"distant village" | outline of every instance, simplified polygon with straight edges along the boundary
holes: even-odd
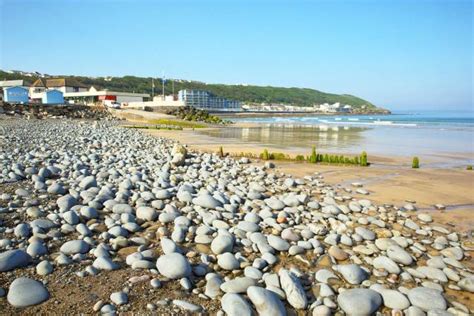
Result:
[[[0,81],[0,101],[12,103],[22,103],[60,105],[80,104],[85,105],[101,105],[113,108],[160,109],[178,108],[187,106],[212,112],[271,112],[346,113],[352,112],[352,106],[338,103],[330,104],[326,103],[305,107],[284,104],[246,103],[217,96],[208,91],[187,89],[181,90],[175,95],[161,95],[155,96],[145,93],[139,93],[96,89],[94,86],[87,87],[73,78],[51,78],[43,76],[37,79],[31,84],[23,80],[8,80]]]

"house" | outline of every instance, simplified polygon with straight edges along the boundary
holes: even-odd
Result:
[[[64,101],[63,92],[58,90],[52,89],[53,90],[48,90],[43,92],[42,95],[42,103],[45,104],[64,104]]]
[[[16,86],[25,87],[29,86],[29,84],[23,80],[3,80],[5,81],[0,81],[0,88],[16,87]]]
[[[30,94],[33,95],[37,93],[41,93],[49,89],[53,89],[58,90],[64,93],[73,92],[83,92],[87,91],[87,87],[73,78],[60,78],[48,79],[40,78],[36,80],[30,88]]]
[[[14,103],[27,103],[29,102],[28,89],[25,88],[20,86],[15,86],[13,87],[8,87],[3,89],[4,93],[3,92],[3,97],[5,102]]]

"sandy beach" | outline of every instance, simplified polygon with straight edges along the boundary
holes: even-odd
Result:
[[[411,169],[411,157],[371,155],[369,157],[370,167],[348,166],[320,164],[312,164],[304,162],[280,161],[274,161],[278,170],[293,176],[302,177],[316,173],[321,174],[328,183],[350,189],[352,183],[361,183],[365,189],[369,191],[369,198],[378,203],[390,203],[401,207],[407,200],[415,201],[418,209],[429,212],[441,222],[455,226],[462,231],[466,231],[474,227],[474,181],[473,172],[459,167],[444,167],[444,163],[452,159],[466,159],[471,158],[464,153],[444,155],[434,155],[427,160],[423,160],[422,169]],[[172,139],[187,145],[190,149],[205,152],[218,152],[222,145],[225,154],[233,156],[244,154],[259,155],[265,148],[272,152],[281,152],[291,156],[302,155],[307,156],[310,151],[299,148],[282,148],[278,146],[266,146],[252,142],[246,142],[232,138],[218,138],[203,134],[204,131],[211,131],[224,127],[212,127],[205,129],[184,129],[180,131],[149,129],[141,130],[154,136]],[[151,119],[174,118],[166,114],[136,110],[115,111],[118,116],[126,119],[129,124],[147,123]],[[244,128],[257,127],[262,124],[248,122],[239,122],[230,126],[234,128]],[[438,210],[433,206],[437,204],[446,205],[446,210]],[[251,159],[255,165],[263,165],[264,161],[257,159]],[[430,167],[423,167],[424,163]]]

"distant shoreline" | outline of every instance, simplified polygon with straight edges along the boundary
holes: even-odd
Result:
[[[381,113],[377,112],[377,113],[372,112],[362,113],[331,113],[309,112],[293,112],[281,111],[269,112],[271,111],[263,112],[254,111],[242,112],[213,112],[209,112],[214,115],[218,116],[222,118],[233,118],[240,117],[244,118],[253,117],[295,117],[318,116],[344,116],[367,115],[372,115],[376,116],[381,115],[391,115],[391,112],[385,113]]]

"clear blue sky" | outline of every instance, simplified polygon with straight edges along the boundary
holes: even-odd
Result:
[[[99,76],[114,75],[161,76],[163,70],[167,77],[190,79],[216,83],[244,83],[262,85],[305,87],[336,93],[347,93],[359,96],[391,109],[426,109],[445,108],[468,109],[473,107],[473,2],[452,0],[440,1],[294,1],[178,1],[93,1],[85,0],[43,1],[0,0],[1,21],[0,38],[0,69],[35,70],[51,74],[69,74]]]

